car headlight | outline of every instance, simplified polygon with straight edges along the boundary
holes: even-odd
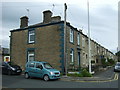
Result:
[[[15,71],[15,68],[11,67],[12,70]]]
[[[54,75],[54,72],[50,72],[51,75]]]
[[[118,66],[115,66],[115,69],[118,69]]]

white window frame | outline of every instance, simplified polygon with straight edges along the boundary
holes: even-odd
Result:
[[[74,51],[72,49],[70,52],[70,56],[72,57],[71,60],[72,64],[74,61]]]
[[[31,42],[31,36],[34,35],[34,39],[35,37],[35,32],[36,31],[33,30],[29,31],[29,43],[34,43],[35,41],[35,39],[33,40]],[[33,33],[30,33],[31,32]]]
[[[82,47],[85,47],[85,39],[83,35],[82,40]]]
[[[70,42],[73,43],[74,36],[74,32],[71,28],[70,30]]]
[[[30,53],[30,55],[28,50],[28,63],[30,60],[30,56],[33,56],[35,60],[35,54],[33,49],[33,53]],[[34,60],[33,59],[33,61],[34,61]]]
[[[80,33],[78,33],[77,36],[77,44],[80,45]]]

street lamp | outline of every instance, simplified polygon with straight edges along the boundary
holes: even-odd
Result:
[[[91,73],[91,50],[90,37],[90,25],[89,12],[89,0],[87,0],[87,4],[88,12],[88,55],[89,67],[89,73]]]

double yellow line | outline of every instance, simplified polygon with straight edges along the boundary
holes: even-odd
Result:
[[[115,73],[114,78],[114,80],[118,80],[119,74],[117,73]]]

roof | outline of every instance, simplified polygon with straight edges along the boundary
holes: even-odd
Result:
[[[28,30],[28,29],[41,27],[52,25],[63,23],[65,22],[63,21],[60,21],[58,22],[45,23],[40,23],[28,26],[29,27],[20,28],[9,31],[11,32],[20,31],[24,30]]]

